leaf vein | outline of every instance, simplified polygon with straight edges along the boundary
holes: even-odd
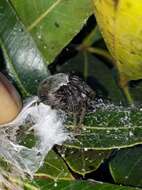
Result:
[[[62,0],[58,0],[53,4],[43,13],[29,26],[28,26],[27,30],[30,31],[36,26],[50,13]]]

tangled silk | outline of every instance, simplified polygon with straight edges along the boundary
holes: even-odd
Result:
[[[14,121],[6,125],[0,126],[0,145],[1,143],[0,152],[0,156],[5,158],[9,162],[13,165],[17,167],[20,171],[28,173],[32,176],[38,169],[42,164],[45,157],[50,149],[56,144],[61,145],[65,140],[70,139],[70,135],[65,129],[63,125],[66,117],[64,113],[60,113],[55,110],[51,109],[48,105],[44,105],[43,103],[38,103],[38,97],[33,97],[32,99],[28,100],[21,112]],[[22,144],[20,144],[18,139],[19,131],[22,131],[22,136],[26,137],[27,133],[32,131],[35,140],[35,144],[30,148]],[[29,128],[25,130],[25,126]]]

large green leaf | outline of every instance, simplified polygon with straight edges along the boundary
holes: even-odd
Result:
[[[47,76],[48,72],[43,59],[36,46],[32,38],[29,33],[26,32],[25,28],[17,16],[15,11],[8,1],[4,0],[1,0],[0,3],[0,44],[3,50],[6,61],[7,67],[9,71],[9,73],[17,83],[21,89],[24,95],[27,95],[35,93],[39,82],[40,81]]]
[[[36,177],[51,178],[55,180],[62,180],[60,179],[67,180],[73,180],[73,176],[71,174],[62,158],[57,154],[53,151],[50,151],[44,161],[44,164],[43,165],[38,171],[35,175]]]
[[[100,150],[111,149],[129,147],[133,146],[137,144],[142,144],[142,113],[141,109],[132,108],[125,109],[127,108],[122,107],[118,107],[113,105],[106,105],[102,103],[103,104],[96,104],[96,107],[94,113],[87,114],[85,118],[84,123],[80,131],[76,131],[75,127],[72,122],[68,122],[68,123],[67,127],[71,130],[72,130],[74,135],[74,139],[71,141],[65,143],[65,146],[73,148],[82,149],[82,148],[89,149],[96,149]]]
[[[100,182],[78,181],[54,181],[42,179],[38,179],[34,182],[35,186],[31,185],[31,186],[27,183],[25,184],[26,190],[58,190],[56,189],[61,190],[137,190],[135,189],[139,190],[141,189],[131,187],[119,186],[120,185],[109,184]]]
[[[105,159],[109,156],[111,151],[104,151],[90,150],[86,150],[82,149],[78,150],[74,148],[60,148],[59,151],[62,157],[64,158],[70,169],[76,173],[80,174],[84,176],[85,174],[90,173],[98,169],[98,168],[102,163],[104,160]]]
[[[138,147],[134,147],[134,148],[120,150],[111,161],[110,164],[110,170],[113,177],[116,183],[120,183],[125,185],[129,185],[133,186],[142,187],[142,146]]]
[[[37,44],[40,50],[46,59],[47,63],[51,63],[62,49],[66,46],[79,31],[86,22],[87,18],[92,14],[91,1],[89,0],[78,0],[80,1],[74,0],[37,0],[39,1],[31,0],[11,0],[11,3],[16,10],[19,16],[29,32],[31,33]]]

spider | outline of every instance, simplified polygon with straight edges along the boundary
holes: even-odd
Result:
[[[49,105],[54,109],[60,110],[64,111],[68,116],[72,115],[74,120],[74,124],[77,125],[81,125],[84,119],[85,114],[89,108],[91,104],[91,102],[94,98],[95,96],[95,92],[88,86],[86,82],[81,79],[81,78],[74,74],[58,73],[59,74],[52,75],[47,78],[41,82],[40,86],[39,84],[38,95],[39,99],[45,104]]]

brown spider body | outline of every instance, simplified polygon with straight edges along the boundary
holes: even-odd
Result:
[[[83,119],[86,112],[89,108],[90,106],[90,102],[91,102],[93,98],[94,100],[95,92],[86,84],[87,83],[77,76],[72,74],[58,73],[60,74],[56,74],[49,77],[43,81],[41,83],[38,90],[38,95],[41,101],[45,104],[50,105],[53,109],[62,110],[66,112],[69,116],[71,114],[77,118],[77,119],[83,117]]]

